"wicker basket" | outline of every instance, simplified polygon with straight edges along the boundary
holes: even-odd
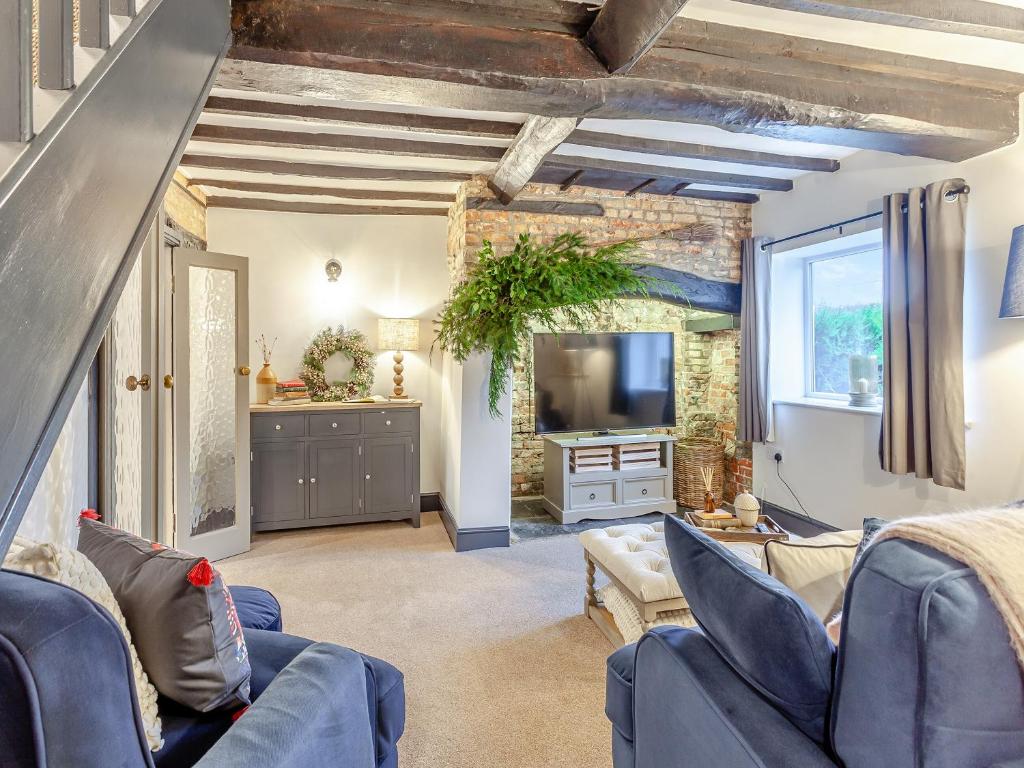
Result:
[[[705,487],[700,472],[701,467],[714,467],[713,493],[720,504],[723,496],[725,447],[722,443],[713,438],[683,438],[676,443],[674,458],[674,492],[677,503],[685,507],[700,510],[704,508]]]

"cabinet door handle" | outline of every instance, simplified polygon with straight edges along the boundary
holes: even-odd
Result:
[[[386,420],[386,426],[390,426],[392,422],[390,421],[392,420]]]
[[[339,425],[335,422],[334,422],[331,424],[332,428],[336,429],[338,426]]]
[[[316,478],[311,476],[310,481],[311,484],[315,484],[316,482]]]
[[[301,478],[298,479],[298,484],[301,485],[305,484],[304,483],[304,480]]]
[[[280,424],[275,424],[275,430],[279,431],[282,429],[282,425]]]
[[[371,479],[371,476],[368,472],[365,476],[366,481]]]
[[[591,500],[595,500],[596,498],[596,494],[594,493],[590,493],[589,495],[589,499]]]
[[[643,490],[642,488],[641,494],[645,496],[648,494],[648,489],[644,488]]]

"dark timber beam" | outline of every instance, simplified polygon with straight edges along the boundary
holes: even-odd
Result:
[[[229,41],[227,0],[151,0],[61,106],[0,181],[0,331],[6,364],[0,367],[0,386],[5,402],[0,415],[0,559],[7,550],[93,360],[138,253],[146,239]]]
[[[1024,9],[980,0],[739,0],[747,4],[845,19],[1000,40],[1024,44]]]
[[[450,193],[369,189],[355,189],[347,188],[281,184],[251,181],[225,180],[210,178],[195,178],[189,181],[189,187],[203,187],[226,190],[253,192],[281,195],[307,195],[333,197],[345,199],[394,200],[451,203],[455,202],[455,195]]]
[[[211,96],[207,101],[204,109],[205,113],[328,123],[339,125],[354,125],[424,133],[507,139],[514,138],[521,128],[520,123],[394,112],[257,100],[215,96]]]
[[[621,74],[629,71],[645,53],[652,48],[663,31],[672,23],[688,0],[606,0],[585,37],[585,42],[611,73]]]
[[[572,133],[578,123],[577,118],[559,118],[531,116],[523,126],[518,136],[505,153],[490,182],[491,188],[503,203],[510,203],[529,181],[548,155],[563,142],[566,137]]]
[[[657,266],[644,265],[634,267],[635,271],[642,275],[651,277],[658,281],[656,285],[648,291],[650,297],[690,308],[739,315],[741,300],[741,287],[739,283],[730,283],[707,278],[690,273]]]
[[[338,151],[378,154],[393,156],[407,156],[496,162],[504,156],[506,148],[490,146],[376,137],[376,136],[274,130],[206,124],[198,124],[193,133],[193,140],[240,145]]]
[[[566,139],[565,144],[682,158],[809,171],[834,172],[839,170],[840,162],[833,159],[793,156],[723,147],[581,130],[576,130]]]
[[[194,168],[213,169],[318,178],[358,180],[450,182],[468,181],[472,174],[447,171],[427,171],[415,169],[398,169],[334,165],[318,163],[308,163],[198,154],[186,154],[181,159],[181,166]]]
[[[673,178],[657,178],[651,183],[648,175],[599,169],[572,170],[572,166],[563,166],[549,161],[543,165],[530,181],[537,183],[563,185],[570,179],[578,186],[616,191],[626,193],[640,185],[644,185],[643,192],[649,194],[752,204],[759,200],[758,195],[750,193],[716,190],[694,189],[690,187],[690,182],[681,182]]]
[[[731,56],[678,47],[667,39],[676,32],[674,23],[656,46],[627,75],[612,77],[579,39],[565,34],[453,24],[391,13],[345,11],[343,1],[311,4],[298,0],[234,0],[234,46],[217,82],[225,88],[319,98],[525,113],[538,116],[668,120],[716,126],[731,131],[959,161],[1014,142],[1018,131],[1018,98],[1003,91],[1004,76],[996,77],[997,89],[951,85],[940,61],[934,82],[921,77],[922,59],[879,54],[891,71],[882,74],[863,62],[869,52],[844,67],[808,52],[791,59],[783,49],[767,54],[747,54],[750,44]],[[735,30],[735,34],[757,39],[749,30]]]
[[[27,142],[33,136],[32,104],[32,0],[8,0],[0,3],[0,141]]]
[[[674,185],[681,182],[773,191],[791,191],[793,187],[793,180],[731,173],[725,173],[675,167],[628,163],[597,158],[568,156],[559,154],[549,158],[545,166],[567,169],[582,169],[586,171],[604,171],[623,175],[634,179],[634,185],[649,180],[648,186],[660,180],[671,180]],[[586,185],[586,181],[581,181],[581,185]]]
[[[545,200],[516,200],[508,204],[489,198],[475,197],[467,199],[466,206],[468,210],[498,211],[507,212],[518,212],[549,215],[581,216],[600,217],[605,215],[604,207],[598,203],[568,202]]]
[[[224,208],[259,211],[289,212],[334,215],[400,215],[447,216],[448,208],[409,207],[393,206],[367,206],[280,200],[261,198],[215,197],[207,197],[207,208]]]

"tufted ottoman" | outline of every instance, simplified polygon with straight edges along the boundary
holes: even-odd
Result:
[[[659,522],[652,524],[630,524],[586,531],[580,534],[587,570],[584,612],[602,631],[614,645],[621,646],[633,642],[652,627],[661,624],[694,625],[686,601],[673,574],[665,543],[664,524]],[[743,559],[759,568],[763,545],[746,543],[727,543],[728,547]],[[608,578],[609,584],[599,591],[596,585],[598,568]]]

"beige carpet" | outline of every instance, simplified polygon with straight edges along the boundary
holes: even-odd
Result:
[[[606,768],[610,766],[610,726],[603,713],[605,657],[614,649],[583,615],[584,569],[581,549],[575,535],[532,540],[504,549],[455,554],[436,514],[425,514],[421,530],[399,522],[258,535],[250,553],[217,563],[229,583],[257,585],[271,590],[282,604],[286,632],[341,644],[392,662],[405,673],[408,711],[406,732],[399,744],[401,768]]]

